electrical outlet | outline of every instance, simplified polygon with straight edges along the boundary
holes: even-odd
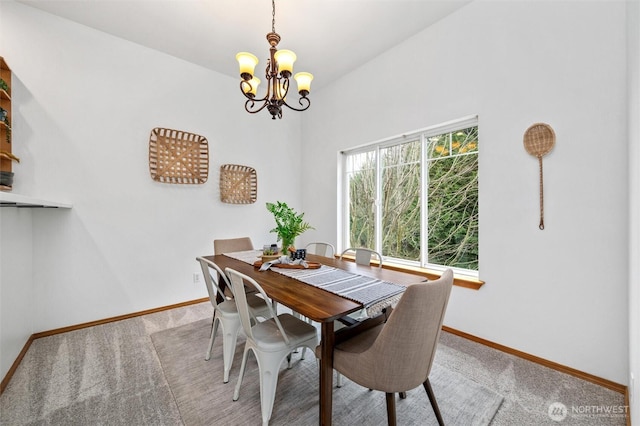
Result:
[[[193,283],[200,283],[200,274],[197,273],[193,273]]]

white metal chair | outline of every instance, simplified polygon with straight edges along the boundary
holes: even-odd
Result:
[[[372,258],[376,258],[378,262],[378,267],[382,268],[383,261],[381,255],[376,251],[370,249],[364,248],[348,248],[341,253],[340,259],[342,259],[345,254],[350,252],[355,253],[355,263],[362,265],[371,265]]]
[[[335,246],[329,243],[325,242],[312,242],[307,244],[305,248],[306,248],[307,252],[318,255],[326,257],[334,257],[335,253]]]
[[[211,334],[205,360],[209,360],[219,324],[221,326],[223,335],[223,364],[224,368],[223,379],[224,383],[229,382],[229,374],[235,351],[238,333],[241,327],[240,317],[234,299],[223,292],[219,284],[221,279],[225,282],[232,296],[234,295],[227,277],[218,265],[202,257],[198,257],[206,285],[210,301],[214,309]],[[269,318],[272,314],[265,306],[265,301],[255,294],[250,294],[245,297],[251,309],[252,321],[257,321],[256,317]],[[216,295],[221,295],[224,300],[219,302]]]
[[[269,304],[264,304],[271,310],[272,318],[255,324],[251,324],[249,306],[244,292],[236,290],[246,285],[255,288],[257,293],[267,297],[261,286],[253,279],[228,267],[226,271],[236,294],[236,301],[242,325],[247,337],[237,384],[234,392],[233,401],[238,400],[249,351],[253,351],[257,361],[260,377],[260,392],[262,419],[263,426],[267,426],[272,413],[280,366],[283,360],[288,357],[293,350],[299,347],[307,347],[314,351],[319,342],[315,327],[287,313],[281,314],[276,316]]]

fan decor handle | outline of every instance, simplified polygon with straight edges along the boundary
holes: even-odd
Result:
[[[542,156],[538,156],[539,164],[540,186],[540,219],[539,228],[540,230],[544,230],[544,211],[543,176],[543,167]]]

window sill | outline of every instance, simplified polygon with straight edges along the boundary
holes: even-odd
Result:
[[[434,280],[439,278],[442,272],[429,269],[385,262],[383,264],[383,268],[397,271],[410,273],[415,275],[422,276],[430,280]],[[479,290],[485,283],[485,282],[476,278],[458,274],[454,274],[454,281],[453,285],[474,290]],[[344,255],[344,259],[355,260],[353,256]],[[377,264],[377,261],[372,261],[372,264]]]
[[[439,279],[441,272],[423,268],[389,263],[384,263],[383,268],[405,272],[407,272],[425,277],[431,280]],[[453,285],[471,289],[474,290],[479,290],[484,285],[484,281],[480,280],[476,278],[457,274],[454,274],[454,281]]]

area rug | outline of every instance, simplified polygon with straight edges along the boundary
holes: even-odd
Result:
[[[238,402],[231,401],[237,380],[245,341],[244,335],[239,335],[229,383],[223,383],[222,341],[219,330],[210,361],[204,360],[211,328],[211,320],[203,320],[155,333],[151,337],[170,389],[174,396],[185,426],[212,425],[261,425],[258,370],[255,358],[250,354]],[[466,378],[436,363],[433,367],[430,378],[445,424],[452,426],[480,426],[489,424],[503,401],[503,397],[481,385]],[[286,368],[286,361],[281,367],[270,425],[318,425],[318,371],[314,355],[307,350],[305,360],[301,359],[301,353],[294,354],[291,370]],[[333,387],[333,425],[383,425],[387,424],[385,395],[381,392],[370,391],[344,378],[344,384],[341,388]],[[396,402],[398,425],[438,425],[423,386],[407,392],[407,398]]]

